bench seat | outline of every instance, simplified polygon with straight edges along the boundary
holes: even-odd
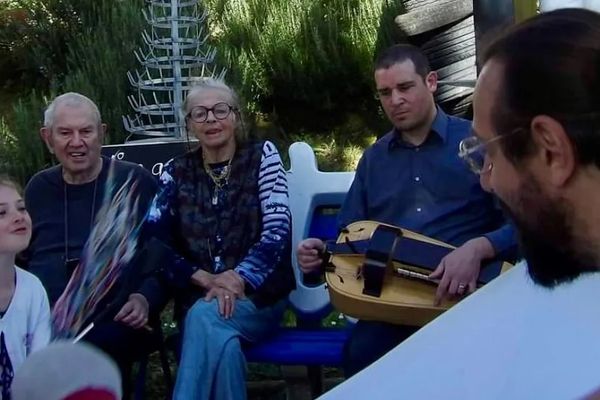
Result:
[[[274,336],[258,344],[245,347],[244,351],[248,362],[260,362],[287,365],[320,365],[337,366],[341,364],[342,360],[343,347],[349,334],[349,328],[325,328],[313,329],[291,328],[281,328]]]

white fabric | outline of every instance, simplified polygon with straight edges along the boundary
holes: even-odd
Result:
[[[88,388],[104,389],[114,394],[115,398],[122,399],[121,379],[117,365],[104,353],[90,344],[80,342],[75,344],[68,341],[56,341],[28,358],[15,375],[12,387],[12,394],[13,400],[60,400],[78,391]]]
[[[540,11],[545,12],[550,11],[561,8],[584,8],[596,11],[600,11],[600,0],[540,0]]]
[[[591,392],[600,385],[600,311],[597,306],[600,293],[600,273],[588,274],[570,283],[560,285],[552,290],[535,285],[527,275],[525,262],[520,264],[481,289],[423,328],[370,367],[324,395],[321,399],[439,399],[443,398],[472,399],[574,399]]]
[[[50,322],[50,310],[46,292],[38,278],[25,270],[16,267],[16,285],[15,292],[5,314],[0,320],[0,332],[4,333],[7,349],[15,373],[29,354],[46,346],[49,342],[51,333]]]

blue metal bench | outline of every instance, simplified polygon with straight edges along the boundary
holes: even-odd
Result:
[[[269,340],[247,348],[245,354],[248,362],[263,362],[284,365],[300,365],[315,366],[328,365],[333,366],[340,365],[343,346],[347,338],[347,329],[331,328],[312,329],[292,328],[283,328]]]
[[[321,394],[322,386],[320,366],[340,366],[342,359],[343,348],[349,333],[348,328],[326,328],[321,326],[322,318],[328,315],[331,310],[328,293],[324,283],[310,284],[298,267],[295,250],[299,242],[306,237],[318,237],[324,239],[336,238],[337,232],[337,223],[336,216],[354,177],[354,172],[323,172],[318,170],[315,155],[310,146],[302,141],[290,145],[289,151],[291,167],[287,174],[292,218],[292,261],[297,287],[289,296],[290,304],[297,317],[297,326],[293,328],[282,328],[269,339],[256,345],[245,347],[246,361],[287,365],[303,365],[308,367],[309,377],[314,397]]]

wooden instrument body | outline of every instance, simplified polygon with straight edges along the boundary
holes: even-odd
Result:
[[[347,315],[361,319],[382,321],[397,324],[416,326],[423,326],[454,305],[458,301],[443,301],[440,306],[433,306],[437,286],[424,281],[397,276],[390,267],[386,269],[383,287],[380,297],[376,297],[363,294],[364,280],[356,277],[365,258],[363,254],[351,255],[347,254],[339,255],[333,254],[330,260],[335,269],[326,273],[326,280],[332,304],[340,311]],[[348,225],[346,232],[339,235],[336,243],[343,243],[347,241],[368,240],[377,226],[386,225],[372,221],[358,221]],[[454,247],[445,243],[405,229],[401,229],[403,236],[453,249]],[[394,267],[401,267],[415,270],[415,268],[393,261]],[[504,263],[502,267],[502,272],[508,270],[512,265]]]

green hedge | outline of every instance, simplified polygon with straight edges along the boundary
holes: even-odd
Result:
[[[0,114],[4,117],[0,129],[0,169],[24,182],[38,170],[51,164],[52,160],[42,144],[37,133],[41,125],[43,111],[48,101],[57,93],[68,91],[78,91],[94,99],[99,106],[104,120],[109,126],[109,142],[122,142],[124,138],[121,116],[130,111],[126,96],[131,93],[126,75],[126,71],[138,68],[132,52],[141,45],[141,32],[145,25],[141,11],[143,0],[106,0],[102,1],[84,0],[13,0],[10,5],[5,4],[0,20],[0,61],[0,73],[5,79],[0,84],[7,91],[19,90],[22,94],[9,107],[4,107]],[[16,9],[20,18],[14,19]]]
[[[392,20],[404,9],[400,0],[207,0],[203,2],[208,12],[209,43],[217,47],[219,66],[228,69],[227,79],[236,86],[247,103],[254,131],[261,135],[268,135],[283,147],[293,140],[306,139],[319,150],[329,169],[352,169],[357,154],[385,124],[372,91],[372,59],[378,49],[402,39]],[[146,27],[142,14],[143,0],[6,0],[0,3],[0,86],[3,91],[21,93],[16,100],[0,108],[0,167],[23,180],[51,162],[38,139],[42,109],[51,94],[73,90],[88,95],[96,101],[109,127],[109,140],[114,143],[123,141],[125,137],[121,116],[133,113],[126,99],[132,92],[125,72],[139,69],[132,51],[141,46],[141,33]]]
[[[251,111],[273,114],[284,128],[295,130],[306,128],[313,131],[327,132],[345,121],[347,112],[361,111],[375,114],[376,104],[372,94],[372,61],[377,50],[401,39],[392,19],[403,11],[402,0],[250,0],[210,0],[206,2],[211,17],[210,26],[214,43],[219,48],[221,57],[229,69],[228,78],[235,82],[248,102]]]

